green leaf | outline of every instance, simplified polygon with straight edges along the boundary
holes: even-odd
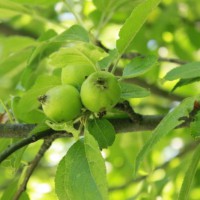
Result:
[[[42,61],[52,53],[56,51],[61,47],[61,43],[57,42],[52,42],[52,41],[57,35],[57,33],[53,30],[50,29],[41,35],[37,41],[37,43],[33,49],[31,54],[30,55],[27,60],[27,66],[22,75],[21,76],[21,83],[22,87],[27,90],[28,89],[32,86],[36,79],[40,74],[45,72],[47,70],[46,68],[47,64],[46,63],[42,63]]]
[[[11,140],[6,139],[2,138],[0,141],[0,152],[4,151],[10,144],[11,142]]]
[[[4,99],[5,98],[4,94],[2,90],[8,91],[9,95],[15,89],[20,80],[20,76],[26,66],[26,62],[27,58],[31,53],[31,49],[29,47],[28,49],[17,52],[12,54],[0,62],[0,88],[1,92],[0,94],[0,98]]]
[[[191,134],[192,136],[196,138],[200,137],[200,112],[198,112],[195,116],[195,120],[190,124]]]
[[[9,169],[15,171],[13,170],[17,170],[20,167],[22,158],[23,155],[25,150],[26,150],[26,146],[22,148],[17,151],[16,151],[13,153],[2,162],[1,165],[2,166]],[[18,139],[1,139],[0,142],[0,152],[1,152],[5,151],[8,147],[18,141],[20,140]]]
[[[0,164],[1,166],[6,168],[10,170],[15,170],[19,169],[19,167],[21,164],[22,157],[26,148],[27,147],[24,147],[22,148],[17,151],[16,151],[11,155],[7,158]],[[3,139],[3,137],[0,141],[0,152],[2,152],[6,150],[9,146],[18,141],[20,140],[18,139]]]
[[[24,0],[12,0],[12,1],[23,4],[27,4],[39,6],[44,5],[48,6],[49,5],[54,4],[52,3],[56,3],[59,1],[57,0],[28,0],[30,1]]]
[[[1,196],[1,200],[4,200],[13,199],[13,197],[16,191],[17,191],[17,187],[18,181],[17,180],[13,180],[8,186],[8,188],[7,186],[4,192],[2,198]]]
[[[93,119],[88,122],[88,130],[91,135],[95,138],[98,143],[100,148],[107,148],[107,147],[112,145],[115,139],[115,132],[114,128],[110,122],[108,120],[104,119]]]
[[[104,161],[102,157],[97,143],[94,139],[90,134],[86,133],[84,140],[80,140],[73,144],[67,153],[63,158],[59,164],[57,170],[55,180],[55,189],[59,200],[73,199],[78,200],[107,200],[108,198],[106,178],[106,173]]]
[[[109,0],[93,0],[94,5],[100,10],[102,10],[103,8],[107,8],[106,7],[109,2]]]
[[[23,146],[25,147],[21,148],[17,151],[16,151],[9,156],[4,162],[9,164],[8,165],[7,167],[13,167],[11,168],[17,170],[20,166],[22,162],[23,155],[27,147],[28,146]],[[19,141],[19,139],[13,139],[12,141],[12,145],[13,144]]]
[[[55,31],[51,30],[49,30],[42,34],[38,40],[38,44],[37,45],[34,49],[31,55],[28,60],[28,65],[31,66],[34,64],[32,63],[37,63],[41,61],[41,60],[49,55],[60,47],[60,44],[56,43],[51,44],[50,39],[56,36],[57,35]]]
[[[152,67],[157,63],[157,57],[153,55],[148,55],[150,56],[142,57],[137,57],[135,58],[124,68],[122,78],[131,78],[136,77],[145,73]]]
[[[0,12],[1,10],[1,9],[8,10],[14,12],[16,12],[18,14],[30,14],[30,10],[24,6],[9,0],[3,0],[1,1],[0,2]]]
[[[36,49],[34,49],[32,54],[28,60],[28,64],[29,66],[27,67],[30,67],[34,69],[38,67],[39,66],[39,62],[43,59],[47,57],[52,53],[58,50],[61,46],[61,44],[59,43],[53,43],[46,41],[39,44],[39,45],[34,48]]]
[[[89,42],[89,37],[88,33],[82,26],[78,25],[74,25],[70,27],[70,28],[63,32],[52,40],[55,42],[66,42],[68,40],[74,41],[78,41]]]
[[[21,195],[19,200],[30,200],[30,199],[26,191],[21,194],[23,195]]]
[[[38,39],[39,42],[45,41],[49,41],[55,37],[57,36],[57,34],[54,30],[50,29],[45,32],[41,34],[43,35],[40,35],[40,37]]]
[[[147,0],[137,6],[132,12],[128,19],[126,20],[119,33],[119,37],[120,37],[117,41],[117,48],[120,55],[121,55],[127,50],[138,32],[145,22],[148,16],[151,12],[159,4],[161,0]]]
[[[192,160],[191,159],[190,164],[187,171],[186,172],[184,178],[179,195],[178,200],[188,200],[189,198],[189,196],[193,181],[196,171],[197,170],[200,159],[200,146],[199,144],[195,151],[193,155]]]
[[[167,73],[167,75],[163,78],[166,80],[170,80],[168,81],[179,79],[187,79],[200,77],[200,62],[190,62],[192,63],[185,64],[173,69]]]
[[[18,52],[23,49],[27,48],[27,47],[35,45],[36,41],[32,38],[21,36],[11,36],[7,37],[1,36],[0,39],[0,43],[1,49],[3,49],[0,54],[0,58],[1,60],[5,59],[14,53]]]
[[[176,90],[178,87],[181,87],[189,84],[193,84],[192,83],[200,81],[200,77],[196,77],[198,78],[186,79],[180,79],[173,88],[172,91]]]
[[[33,68],[33,66],[37,67],[39,65],[37,63],[59,49],[61,46],[66,45],[67,42],[72,41],[80,41],[89,42],[89,37],[87,31],[82,27],[78,25],[75,25],[58,35],[57,34],[55,31],[51,30],[49,30],[42,35],[38,40],[38,44],[34,49],[32,54],[28,60],[28,63],[29,67]],[[36,63],[37,65],[32,65]]]
[[[1,200],[6,200],[13,199],[14,195],[15,195],[18,188],[18,183],[19,181],[15,179],[10,183],[9,183],[4,191],[3,196],[2,195]],[[25,192],[23,192],[19,199],[20,200],[28,200],[30,199],[27,193]]]
[[[134,84],[124,83],[120,82],[121,92],[121,98],[125,99],[136,98],[140,98],[145,97],[150,95],[150,91],[146,89]]]
[[[121,17],[123,21],[123,19],[124,14],[126,17],[136,6],[137,5],[143,1],[144,0],[131,0],[133,1],[127,0],[122,0],[118,1],[114,0],[93,0],[93,2],[96,7],[99,13],[100,11],[102,16],[103,15],[104,20],[109,19],[114,15],[120,15],[120,19]],[[128,12],[129,13],[124,13],[124,12]],[[120,14],[123,13],[123,15]],[[101,20],[100,23],[102,22]],[[119,20],[119,17],[118,18]]]
[[[51,55],[50,58],[51,59],[50,64],[55,67],[60,68],[70,65],[91,66],[95,69],[96,69],[96,66],[97,62],[105,56],[106,56],[106,53],[101,50],[101,49],[94,46],[90,44],[86,43],[77,43],[77,44],[71,47],[62,48],[58,51]]]
[[[27,58],[27,56],[29,56],[31,52],[31,48],[14,53],[7,57],[3,60],[0,63],[0,76],[4,76],[5,79],[5,75],[9,77],[15,77],[13,76],[19,73],[24,69],[26,63],[25,62]],[[16,72],[14,74],[13,72],[14,68]]]
[[[173,110],[167,114],[164,118],[159,124],[153,132],[151,136],[144,145],[138,154],[136,158],[135,167],[135,173],[136,173],[141,163],[145,156],[146,155],[151,151],[153,147],[159,140],[165,136],[177,126],[181,124],[182,122],[180,119],[181,117],[188,116],[190,111],[193,109],[194,102],[196,98],[195,97],[191,97],[186,99],[183,102]]]
[[[37,109],[33,110],[32,110],[27,113],[26,110],[24,110],[19,105],[21,98],[17,96],[13,96],[15,97],[12,97],[11,101],[11,105],[12,111],[16,121],[20,122],[35,123],[39,123],[45,119],[45,117],[43,113]]]

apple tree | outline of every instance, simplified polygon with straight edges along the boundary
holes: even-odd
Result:
[[[199,137],[200,133],[200,89],[199,85],[200,77],[200,21],[199,17],[200,5],[197,0],[174,0],[81,0],[0,0],[0,196],[2,200],[56,199],[63,200],[142,200],[146,199],[163,200],[200,200],[200,169],[199,165],[200,155]]]

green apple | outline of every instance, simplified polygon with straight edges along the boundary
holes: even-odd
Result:
[[[92,73],[95,71],[93,67],[89,65],[85,66],[87,65],[70,65],[63,68],[62,69],[61,78],[62,84],[68,84],[72,85],[77,88],[80,89],[81,86],[86,77],[87,77]]]
[[[101,72],[95,72],[90,75],[82,84],[80,93],[82,102],[85,107],[89,110],[93,112],[102,112],[107,110],[111,108],[116,105],[120,98],[121,92],[120,86],[116,78],[113,74],[103,71],[99,71]]]
[[[46,92],[47,93],[43,95],[38,98],[42,105],[43,110],[46,116],[50,119],[57,122],[69,121],[75,119],[81,112],[82,105],[81,102],[80,95],[77,89],[74,87],[70,85],[61,85],[52,88]]]

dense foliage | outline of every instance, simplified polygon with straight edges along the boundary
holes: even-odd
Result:
[[[0,0],[0,196],[1,200],[56,199],[63,200],[67,199],[74,200],[142,200],[146,199],[161,200],[187,199],[194,200],[200,199],[199,163],[200,157],[199,137],[200,133],[200,99],[199,95],[200,65],[200,21],[199,17],[200,5],[197,0],[83,0]]]

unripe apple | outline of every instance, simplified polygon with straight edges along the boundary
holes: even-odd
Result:
[[[63,68],[62,69],[61,78],[62,84],[68,84],[72,85],[77,88],[80,89],[81,86],[86,77],[87,77],[92,73],[94,72],[94,68],[92,66],[88,65],[83,66],[83,65],[70,65]]]
[[[61,85],[52,88],[46,92],[47,93],[43,95],[38,98],[42,105],[43,110],[46,116],[50,119],[57,122],[69,121],[74,119],[75,118],[80,114],[82,105],[81,102],[80,96],[78,90],[74,87],[70,85]]]
[[[93,73],[83,82],[80,93],[82,102],[85,107],[89,110],[93,112],[100,112],[105,111],[111,108],[116,105],[120,98],[121,93],[120,86],[115,76],[112,74],[108,72],[101,71],[99,72],[95,72]]]

